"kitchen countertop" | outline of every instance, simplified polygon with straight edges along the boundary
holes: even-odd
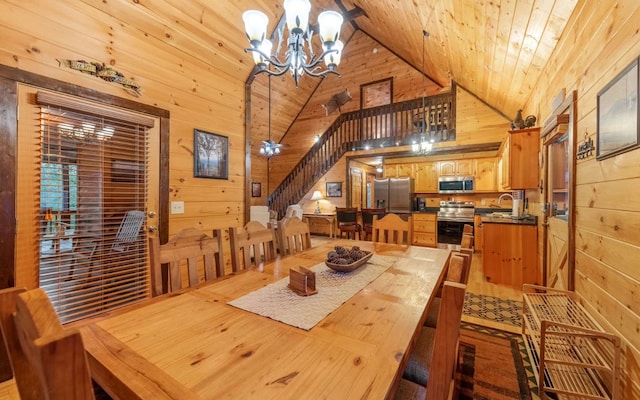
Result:
[[[413,211],[414,214],[423,214],[436,213],[441,209],[438,207],[427,207],[423,209],[418,211]]]
[[[488,214],[484,214],[481,218],[481,222],[484,223],[510,224],[517,225],[537,225],[537,216],[530,216],[523,218],[518,219],[514,219],[510,217],[495,217]]]

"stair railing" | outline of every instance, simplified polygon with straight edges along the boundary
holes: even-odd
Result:
[[[398,146],[410,144],[422,135],[437,142],[455,140],[455,97],[451,92],[439,95],[422,98],[345,113],[340,115],[294,167],[291,171],[267,198],[267,205],[281,217],[285,214],[287,206],[299,202],[304,196],[330,168],[334,166],[347,151],[366,149],[365,148]]]

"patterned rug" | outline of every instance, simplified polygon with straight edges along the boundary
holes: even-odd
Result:
[[[457,388],[460,400],[505,400],[509,399],[538,400],[537,386],[530,361],[521,335],[462,322],[459,354]]]
[[[508,300],[486,295],[482,295],[466,292],[463,313],[466,315],[496,322],[520,327],[522,319],[522,301]]]

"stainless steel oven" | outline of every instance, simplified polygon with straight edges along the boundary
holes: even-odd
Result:
[[[437,222],[438,230],[437,232],[438,244],[447,245],[460,245],[465,224],[473,226],[474,202],[460,202],[450,201],[448,202],[441,202],[440,209],[437,214]]]

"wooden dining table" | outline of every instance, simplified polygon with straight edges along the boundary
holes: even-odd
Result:
[[[82,334],[93,379],[114,398],[137,399],[388,399],[393,397],[413,342],[426,317],[426,309],[443,277],[450,250],[337,239],[292,256],[279,258],[255,268],[176,293],[157,297],[128,308],[115,311],[78,326]],[[393,264],[308,331],[232,306],[227,303],[282,279],[288,279],[289,268],[310,267],[323,262],[336,245],[351,247],[356,245],[377,255],[393,257]]]

